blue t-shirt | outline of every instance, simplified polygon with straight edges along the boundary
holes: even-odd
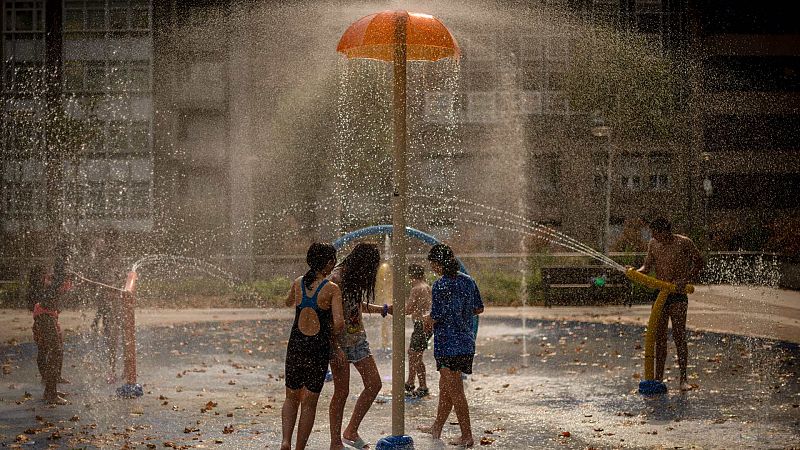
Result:
[[[476,283],[471,277],[459,271],[455,277],[443,276],[434,282],[432,289],[431,319],[435,320],[434,331],[434,356],[447,356],[470,355],[475,354],[475,339],[473,333],[473,318],[476,309],[483,308],[483,303]]]

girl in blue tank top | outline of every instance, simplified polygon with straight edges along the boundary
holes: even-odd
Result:
[[[336,249],[329,244],[313,243],[307,252],[307,262],[310,268],[308,272],[294,281],[286,300],[287,306],[295,306],[295,316],[289,338],[285,363],[285,376],[286,396],[282,410],[282,440],[281,449],[290,449],[292,436],[299,408],[300,414],[296,445],[297,450],[305,448],[314,423],[318,398],[323,386],[329,359],[332,335],[340,333],[344,327],[341,292],[338,286],[326,279],[336,264]]]

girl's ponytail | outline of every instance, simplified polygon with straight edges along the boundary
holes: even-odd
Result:
[[[336,249],[331,244],[314,242],[308,249],[306,261],[310,268],[303,277],[302,281],[306,288],[310,288],[316,278],[316,274],[322,270],[330,261],[336,259]]]

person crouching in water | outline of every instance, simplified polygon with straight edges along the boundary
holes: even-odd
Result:
[[[37,365],[44,384],[43,400],[48,404],[63,405],[68,403],[57,390],[58,383],[62,381],[61,375],[64,351],[63,335],[58,320],[60,309],[60,296],[72,287],[66,276],[66,267],[69,251],[68,245],[60,243],[56,249],[56,258],[52,273],[47,274],[42,266],[34,266],[29,273],[28,304],[33,306],[33,334],[37,349]]]
[[[326,279],[336,265],[336,250],[331,244],[313,243],[309,248],[307,254],[307,262],[310,268],[307,273],[293,282],[286,300],[287,306],[295,305],[296,312],[287,347],[285,370],[286,397],[282,409],[282,450],[291,449],[291,440],[299,407],[300,415],[296,444],[297,450],[305,448],[314,423],[318,399],[324,383],[328,365],[332,339],[344,329],[341,292],[338,286]]]
[[[432,285],[432,304],[430,314],[425,317],[426,325],[433,328],[434,338],[434,353],[437,369],[440,373],[439,389],[440,393],[436,416],[432,426],[419,428],[421,431],[431,433],[434,438],[439,439],[450,412],[454,409],[461,429],[461,436],[449,443],[453,445],[472,447],[474,443],[469,412],[461,374],[471,374],[475,348],[475,338],[473,332],[473,317],[484,312],[484,306],[476,283],[471,277],[459,271],[459,264],[449,246],[438,244],[432,247],[428,256],[432,271],[440,278]]]
[[[423,352],[427,349],[431,334],[424,326],[423,319],[431,311],[431,287],[424,280],[425,268],[414,263],[408,266],[408,272],[411,283],[411,290],[406,306],[406,314],[412,316],[414,326],[410,341],[408,353],[408,362],[409,370],[405,388],[406,395],[421,398],[430,395],[426,380],[426,369],[423,359]],[[419,378],[419,388],[415,390],[415,378]]]

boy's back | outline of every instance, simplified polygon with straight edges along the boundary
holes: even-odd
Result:
[[[432,294],[431,287],[423,280],[414,280],[411,290],[408,307],[407,307],[414,321],[421,321],[430,311],[432,299]]]

